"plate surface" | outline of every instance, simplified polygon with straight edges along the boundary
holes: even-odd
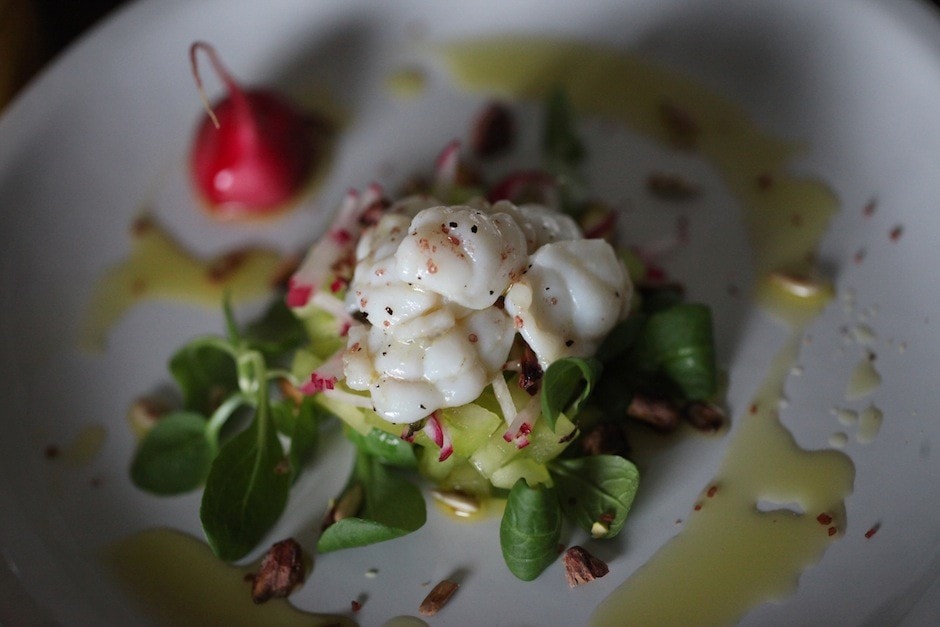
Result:
[[[131,400],[167,381],[165,360],[188,337],[221,329],[220,312],[177,303],[147,303],[130,311],[110,332],[106,349],[97,355],[79,349],[76,336],[94,284],[103,271],[126,256],[133,217],[148,209],[188,248],[206,257],[247,241],[291,251],[311,242],[346,189],[378,180],[390,187],[428,166],[445,142],[462,135],[488,95],[463,91],[434,57],[432,44],[499,33],[563,38],[610,46],[678,72],[741,106],[763,132],[806,146],[791,167],[828,184],[841,206],[818,251],[821,264],[836,284],[837,297],[813,324],[787,387],[783,421],[804,448],[825,448],[840,431],[856,471],[844,536],[801,576],[797,592],[781,602],[754,607],[744,624],[921,624],[940,613],[940,509],[937,505],[940,388],[935,381],[940,363],[940,296],[935,275],[940,224],[940,21],[932,7],[915,2],[798,1],[782,3],[592,0],[586,3],[502,2],[451,3],[339,1],[154,1],[133,3],[82,40],[20,95],[0,120],[0,367],[0,622],[51,619],[62,624],[138,624],[140,607],[100,574],[99,550],[135,531],[163,524],[198,534],[198,495],[159,500],[134,490],[126,473],[134,441],[123,417]],[[320,557],[295,602],[305,609],[348,614],[350,601],[364,595],[363,625],[415,613],[429,583],[460,572],[464,585],[434,624],[584,624],[599,603],[674,534],[719,464],[733,430],[719,439],[687,438],[656,456],[623,538],[602,552],[612,568],[608,578],[568,591],[559,562],[531,585],[513,580],[501,563],[495,521],[459,524],[429,507],[429,524],[414,535],[379,546]],[[324,89],[350,117],[324,185],[281,220],[249,227],[216,224],[195,208],[182,163],[200,109],[185,54],[194,40],[211,41],[244,84],[272,84],[299,98]],[[734,219],[716,236],[711,221],[735,216],[735,202],[709,165],[624,129],[607,138],[605,122],[587,119],[598,190],[626,208],[633,242],[663,225],[642,190],[644,175],[656,168],[683,169],[702,181],[708,197],[688,220],[708,237],[667,261],[695,298],[715,307],[721,364],[728,370],[732,420],[746,409],[784,333],[747,298],[728,298],[728,282],[748,283],[747,247]],[[271,537],[309,533],[348,472],[349,451],[338,445],[321,457],[293,494],[289,511]],[[845,401],[851,370],[870,351],[883,383],[860,401]],[[833,409],[880,409],[884,424],[871,442],[858,442],[856,425],[842,425]],[[428,74],[424,91],[415,99],[397,98],[386,82],[398,70],[418,67]],[[623,174],[611,166],[622,153],[628,156]],[[47,459],[50,445],[69,454]]]

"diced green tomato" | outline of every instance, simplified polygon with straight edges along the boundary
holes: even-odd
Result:
[[[414,445],[425,448],[434,450],[435,455],[439,455],[439,450],[436,444],[421,430],[415,432],[412,441]]]
[[[469,404],[458,407],[442,409],[440,416],[443,425],[450,437],[455,454],[468,457],[474,453],[504,423],[500,417],[492,412],[476,404]]]
[[[567,445],[566,436],[575,430],[575,425],[565,416],[560,414],[554,433],[545,421],[538,421],[529,435],[529,445],[521,449],[511,442],[506,442],[503,437],[504,429],[498,427],[484,445],[478,448],[470,457],[470,462],[479,473],[490,480],[495,487],[510,489],[520,477],[525,478],[530,485],[548,482],[548,472],[544,465],[563,451]]]
[[[501,409],[491,386],[487,386],[480,395],[474,402],[474,404],[488,410],[498,416],[501,415]]]
[[[568,445],[570,439],[569,437],[577,427],[562,413],[557,416],[554,432],[545,420],[538,420],[529,435],[529,445],[522,450],[522,454],[533,459],[537,462],[544,464],[558,456]]]
[[[475,495],[481,498],[489,497],[491,490],[491,485],[489,480],[481,475],[467,459],[453,454],[447,461],[453,460],[451,469],[447,476],[438,482],[438,487],[444,490],[457,491]]]
[[[511,489],[520,478],[524,479],[530,487],[540,484],[551,485],[550,476],[546,466],[529,457],[518,457],[493,472],[490,478],[491,483],[498,488]]]
[[[439,461],[439,450],[432,442],[428,445],[415,447],[418,459],[418,469],[421,474],[438,484],[445,480],[458,462],[458,455],[452,455],[443,461]]]
[[[514,443],[505,441],[503,437],[504,429],[500,428],[491,434],[487,441],[470,456],[469,461],[483,477],[491,478],[495,471],[505,465],[522,451]]]

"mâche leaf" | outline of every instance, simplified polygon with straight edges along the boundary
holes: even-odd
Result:
[[[583,402],[588,398],[602,370],[601,362],[593,358],[572,358],[559,359],[552,363],[544,373],[541,391],[541,405],[544,418],[553,429],[560,413],[564,413],[574,415]]]
[[[558,544],[561,533],[562,515],[555,490],[542,484],[530,488],[524,479],[519,479],[510,491],[500,526],[500,542],[505,564],[515,576],[524,581],[532,581],[558,557]]]
[[[359,449],[347,491],[356,484],[362,488],[362,506],[356,514],[338,520],[326,528],[318,540],[317,549],[322,553],[352,547],[363,546],[403,536],[420,528],[426,522],[426,506],[423,496],[417,487],[388,468],[377,458]]]
[[[250,427],[237,434],[222,447],[212,465],[207,479],[200,510],[200,517],[208,542],[217,556],[228,561],[239,559],[253,549],[280,516],[286,504],[292,476],[285,463],[284,452],[266,408],[267,399],[263,399],[263,405],[258,408],[255,418]]]
[[[678,304],[656,312],[650,315],[637,342],[633,356],[634,363],[646,376],[651,377],[661,386],[671,390],[676,396],[688,400],[709,399],[717,390],[717,371],[710,308],[701,304]]]
[[[216,452],[216,444],[208,434],[206,420],[201,414],[185,411],[170,413],[160,419],[146,435],[137,450],[131,466],[131,478],[135,485],[154,494],[166,495],[182,493],[196,488],[204,482]]]
[[[546,117],[542,132],[542,153],[546,167],[555,177],[562,209],[571,215],[576,215],[582,210],[585,193],[585,187],[580,167],[586,155],[584,145],[577,132],[575,119],[566,93],[561,89],[555,89],[550,92],[546,100]]]
[[[639,485],[639,474],[634,464],[625,458],[614,455],[595,455],[585,457],[553,460],[549,465],[549,470],[559,495],[559,500],[565,515],[586,531],[597,537],[613,537],[622,529],[632,504]]]
[[[551,92],[547,98],[546,117],[543,133],[543,154],[551,166],[566,171],[572,171],[580,165],[586,155],[583,143],[578,136],[575,127],[575,118],[572,112],[566,93],[559,88]]]
[[[634,346],[642,330],[646,320],[646,316],[640,312],[635,312],[614,327],[599,347],[595,357],[602,363],[606,363],[623,355]]]
[[[261,352],[269,363],[285,355],[305,344],[309,339],[304,325],[291,311],[287,305],[283,296],[278,295],[270,304],[261,317],[252,321],[241,331],[241,339],[252,348]]]
[[[290,437],[290,444],[288,454],[292,479],[295,480],[303,468],[312,456],[320,440],[319,433],[320,424],[331,415],[328,411],[314,401],[313,397],[308,396],[303,399],[296,411]]]
[[[412,468],[417,466],[417,458],[410,443],[406,441],[399,436],[373,426],[371,431],[364,435],[351,428],[346,430],[346,436],[359,450],[378,459],[383,463],[394,466]]]
[[[169,363],[169,369],[183,393],[184,408],[201,414],[208,417],[220,402],[238,389],[237,371],[234,357],[235,351],[226,341],[216,337],[202,337],[187,343],[172,356]]]

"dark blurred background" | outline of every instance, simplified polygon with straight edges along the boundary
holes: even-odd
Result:
[[[0,0],[0,109],[29,78],[45,63],[53,58],[75,39],[98,21],[127,0]]]
[[[50,53],[61,50],[76,37],[117,6],[123,3],[127,0],[34,0],[33,4],[41,30],[41,37]]]
[[[12,95],[43,63],[47,62],[98,21],[129,0],[0,0],[0,110]],[[940,0],[923,0],[939,6]]]

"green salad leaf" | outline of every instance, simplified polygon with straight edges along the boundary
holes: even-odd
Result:
[[[559,496],[561,506],[566,515],[584,530],[596,537],[613,537],[619,533],[625,523],[639,485],[639,473],[634,464],[625,458],[614,455],[595,455],[586,457],[553,460],[548,466]]]
[[[652,381],[650,385],[673,392],[675,396],[687,400],[703,400],[713,396],[717,388],[717,374],[711,313],[708,307],[702,304],[682,303],[660,310],[650,315],[638,340],[632,358],[633,363],[640,369],[641,375]]]
[[[567,95],[563,89],[554,89],[549,93],[546,103],[546,118],[543,130],[542,149],[543,155],[552,169],[568,172],[573,171],[583,162],[586,152],[583,143],[577,134],[576,123]]]
[[[543,416],[553,430],[560,413],[574,415],[590,394],[602,371],[601,362],[593,358],[571,358],[558,359],[544,372],[541,390],[541,403]]]
[[[313,455],[320,441],[319,429],[322,424],[332,418],[333,414],[321,405],[311,396],[305,396],[298,405],[293,399],[286,398],[270,403],[271,416],[278,432],[289,439],[288,458],[292,480],[296,480],[300,472]]]
[[[166,415],[149,431],[136,452],[131,468],[131,478],[137,486],[155,494],[166,495],[182,493],[199,487],[205,480],[218,446],[207,433],[205,416],[189,411],[180,411]]]
[[[284,452],[267,412],[259,411],[250,427],[237,434],[223,446],[212,464],[206,483],[200,510],[200,518],[208,541],[215,554],[226,561],[238,560],[252,550],[281,515],[286,504],[291,480],[291,475],[285,463]]]
[[[576,130],[576,120],[566,93],[563,89],[557,88],[550,92],[546,100],[546,116],[542,132],[542,154],[547,170],[555,176],[562,209],[570,215],[577,216],[583,208],[583,201],[586,194],[584,180],[580,167],[586,156],[584,145]]]
[[[635,344],[643,329],[646,319],[646,315],[640,312],[634,312],[614,327],[599,347],[595,356],[600,362],[605,364],[626,354]]]
[[[347,548],[367,545],[400,537],[419,529],[426,521],[426,505],[420,490],[414,485],[394,472],[374,456],[364,452],[360,449],[357,454],[351,478],[343,494],[353,489],[362,491],[362,505],[356,515],[343,518],[326,527],[317,544],[318,551],[327,552]]]
[[[510,491],[500,526],[500,542],[505,564],[515,576],[524,581],[532,581],[559,556],[558,546],[562,527],[562,514],[555,490],[542,484],[531,488],[523,479],[519,479]]]
[[[289,464],[278,436],[269,398],[269,381],[264,358],[261,353],[235,345],[238,380],[242,393],[253,401],[255,412],[249,427],[234,436],[222,446],[210,469],[202,499],[200,517],[209,545],[220,558],[231,561],[242,557],[254,548],[283,512],[292,478]]]
[[[284,298],[274,298],[261,316],[249,323],[240,333],[242,340],[250,347],[261,352],[269,363],[274,361],[283,356],[288,355],[308,342],[307,330],[302,322],[288,307]]]
[[[238,389],[237,369],[232,348],[225,340],[209,336],[195,339],[182,347],[170,358],[169,369],[183,393],[183,408],[194,411],[208,417],[220,402]]]
[[[418,461],[413,448],[411,444],[400,437],[387,431],[374,427],[365,436],[352,428],[346,429],[346,436],[359,450],[378,459],[382,463],[398,467],[413,468],[417,467]]]

